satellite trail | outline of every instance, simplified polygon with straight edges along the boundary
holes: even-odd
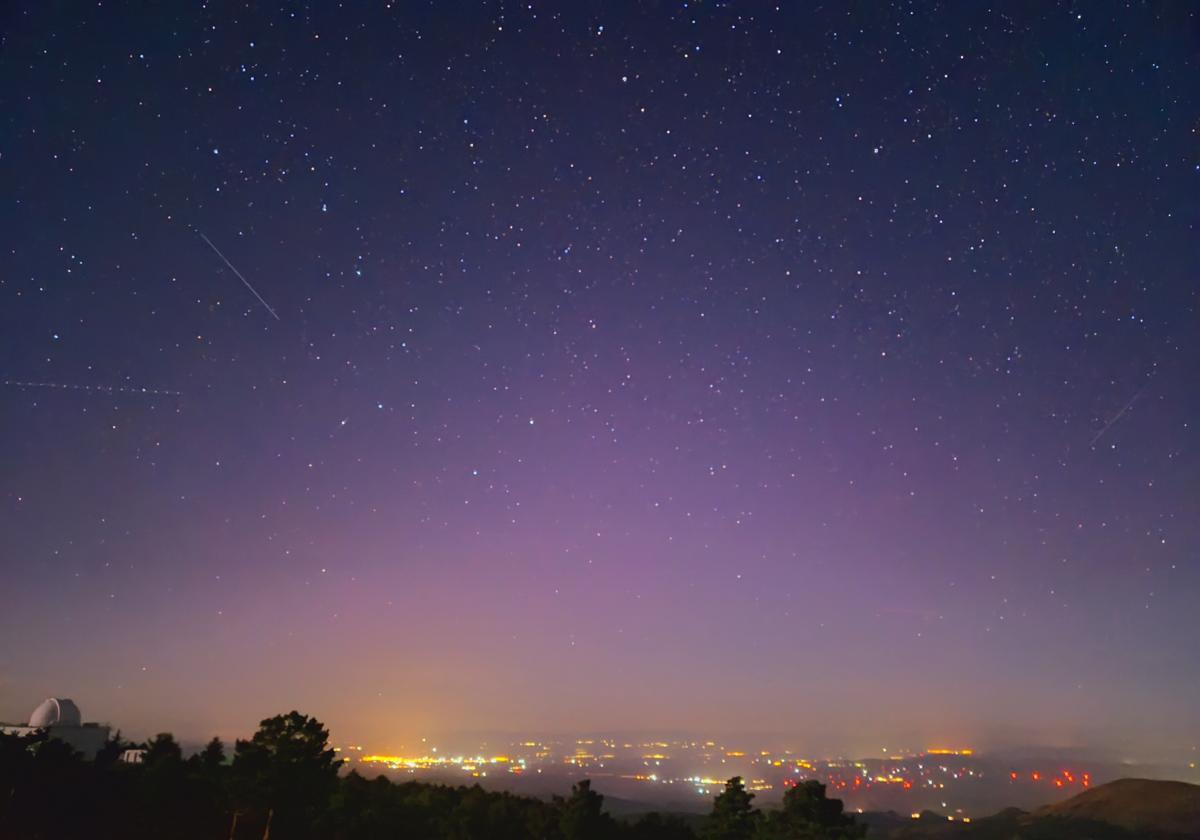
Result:
[[[86,391],[112,394],[123,393],[145,395],[182,396],[182,392],[173,390],[127,386],[88,385],[80,384],[48,382],[35,382],[11,380],[3,380],[3,385],[13,387]]]
[[[1128,412],[1135,402],[1149,386],[1149,382],[1146,382],[1129,400],[1095,435],[1088,446],[1094,447],[1101,438]]]
[[[203,240],[241,281],[246,287],[277,321],[281,320],[276,312],[238,270],[203,232],[196,231]]]

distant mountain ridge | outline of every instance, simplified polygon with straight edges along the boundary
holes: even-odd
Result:
[[[1034,812],[1033,817],[1057,817],[1069,819],[1084,819],[1108,823],[1133,831],[1151,831],[1173,833],[1193,837],[1200,837],[1200,786],[1183,782],[1129,778],[1119,780],[1093,788],[1062,802],[1043,807]]]
[[[870,827],[868,838],[873,840],[1040,840],[1197,840],[1200,836],[1200,785],[1181,782],[1129,778],[1122,779],[1093,788],[1062,802],[1040,808],[1030,814],[1013,807],[968,823],[945,819],[929,812],[923,813],[920,819],[906,819],[894,813],[864,814],[864,820]]]

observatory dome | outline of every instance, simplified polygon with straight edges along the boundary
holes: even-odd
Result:
[[[40,728],[55,726],[81,726],[82,720],[81,713],[77,705],[69,699],[48,698],[36,708],[29,719],[29,726]]]

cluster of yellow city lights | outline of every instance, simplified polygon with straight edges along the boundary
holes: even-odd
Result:
[[[528,740],[517,743],[517,752],[525,758],[501,754],[444,755],[435,747],[423,747],[421,755],[362,754],[363,746],[338,748],[343,758],[388,770],[412,773],[424,771],[455,771],[471,777],[485,777],[492,773],[543,773],[541,762],[557,762],[585,770],[617,766],[617,762],[636,759],[646,768],[619,774],[619,778],[655,785],[683,785],[706,797],[722,790],[728,775],[719,765],[729,764],[781,769],[786,775],[773,781],[748,777],[745,784],[748,791],[764,792],[796,785],[806,778],[818,778],[829,786],[831,795],[841,795],[883,786],[930,791],[944,790],[950,780],[976,776],[975,771],[951,759],[973,757],[974,749],[937,746],[922,750],[884,750],[891,765],[880,766],[873,760],[815,760],[802,758],[789,751],[745,750],[712,742],[625,741],[605,738],[581,738],[563,743]],[[681,763],[712,768],[709,772],[690,776],[676,775],[665,768]],[[1061,775],[1049,777],[1059,787],[1078,781],[1074,774],[1064,770]],[[971,819],[959,809],[949,819],[968,823]],[[1045,777],[1036,770],[1028,776],[1037,783]],[[1087,774],[1081,774],[1081,785],[1086,788],[1091,782]]]
[[[486,777],[487,768],[496,768],[513,773],[522,773],[526,766],[526,759],[514,759],[503,755],[489,756],[446,756],[430,754],[418,756],[382,755],[369,755],[359,758],[360,763],[381,765],[393,770],[422,770],[452,768]]]

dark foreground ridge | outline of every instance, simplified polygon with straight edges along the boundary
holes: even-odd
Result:
[[[44,734],[0,736],[0,838],[22,840],[69,838],[227,838],[231,840],[309,838],[408,838],[460,840],[854,840],[861,838],[957,838],[987,840],[1131,840],[1136,837],[1166,840],[1200,836],[1200,787],[1181,783],[1123,779],[1031,814],[1014,809],[966,825],[931,813],[915,820],[891,814],[846,815],[840,800],[827,798],[822,783],[807,780],[787,790],[780,809],[760,810],[738,776],[728,781],[707,816],[689,817],[651,813],[625,819],[615,818],[586,779],[573,785],[569,795],[546,800],[471,787],[367,779],[354,772],[339,774],[340,762],[328,744],[328,732],[318,720],[295,712],[264,720],[252,739],[236,741],[231,758],[218,738],[187,759],[173,737],[163,732],[142,746],[123,742],[118,732],[90,762],[69,746]]]

